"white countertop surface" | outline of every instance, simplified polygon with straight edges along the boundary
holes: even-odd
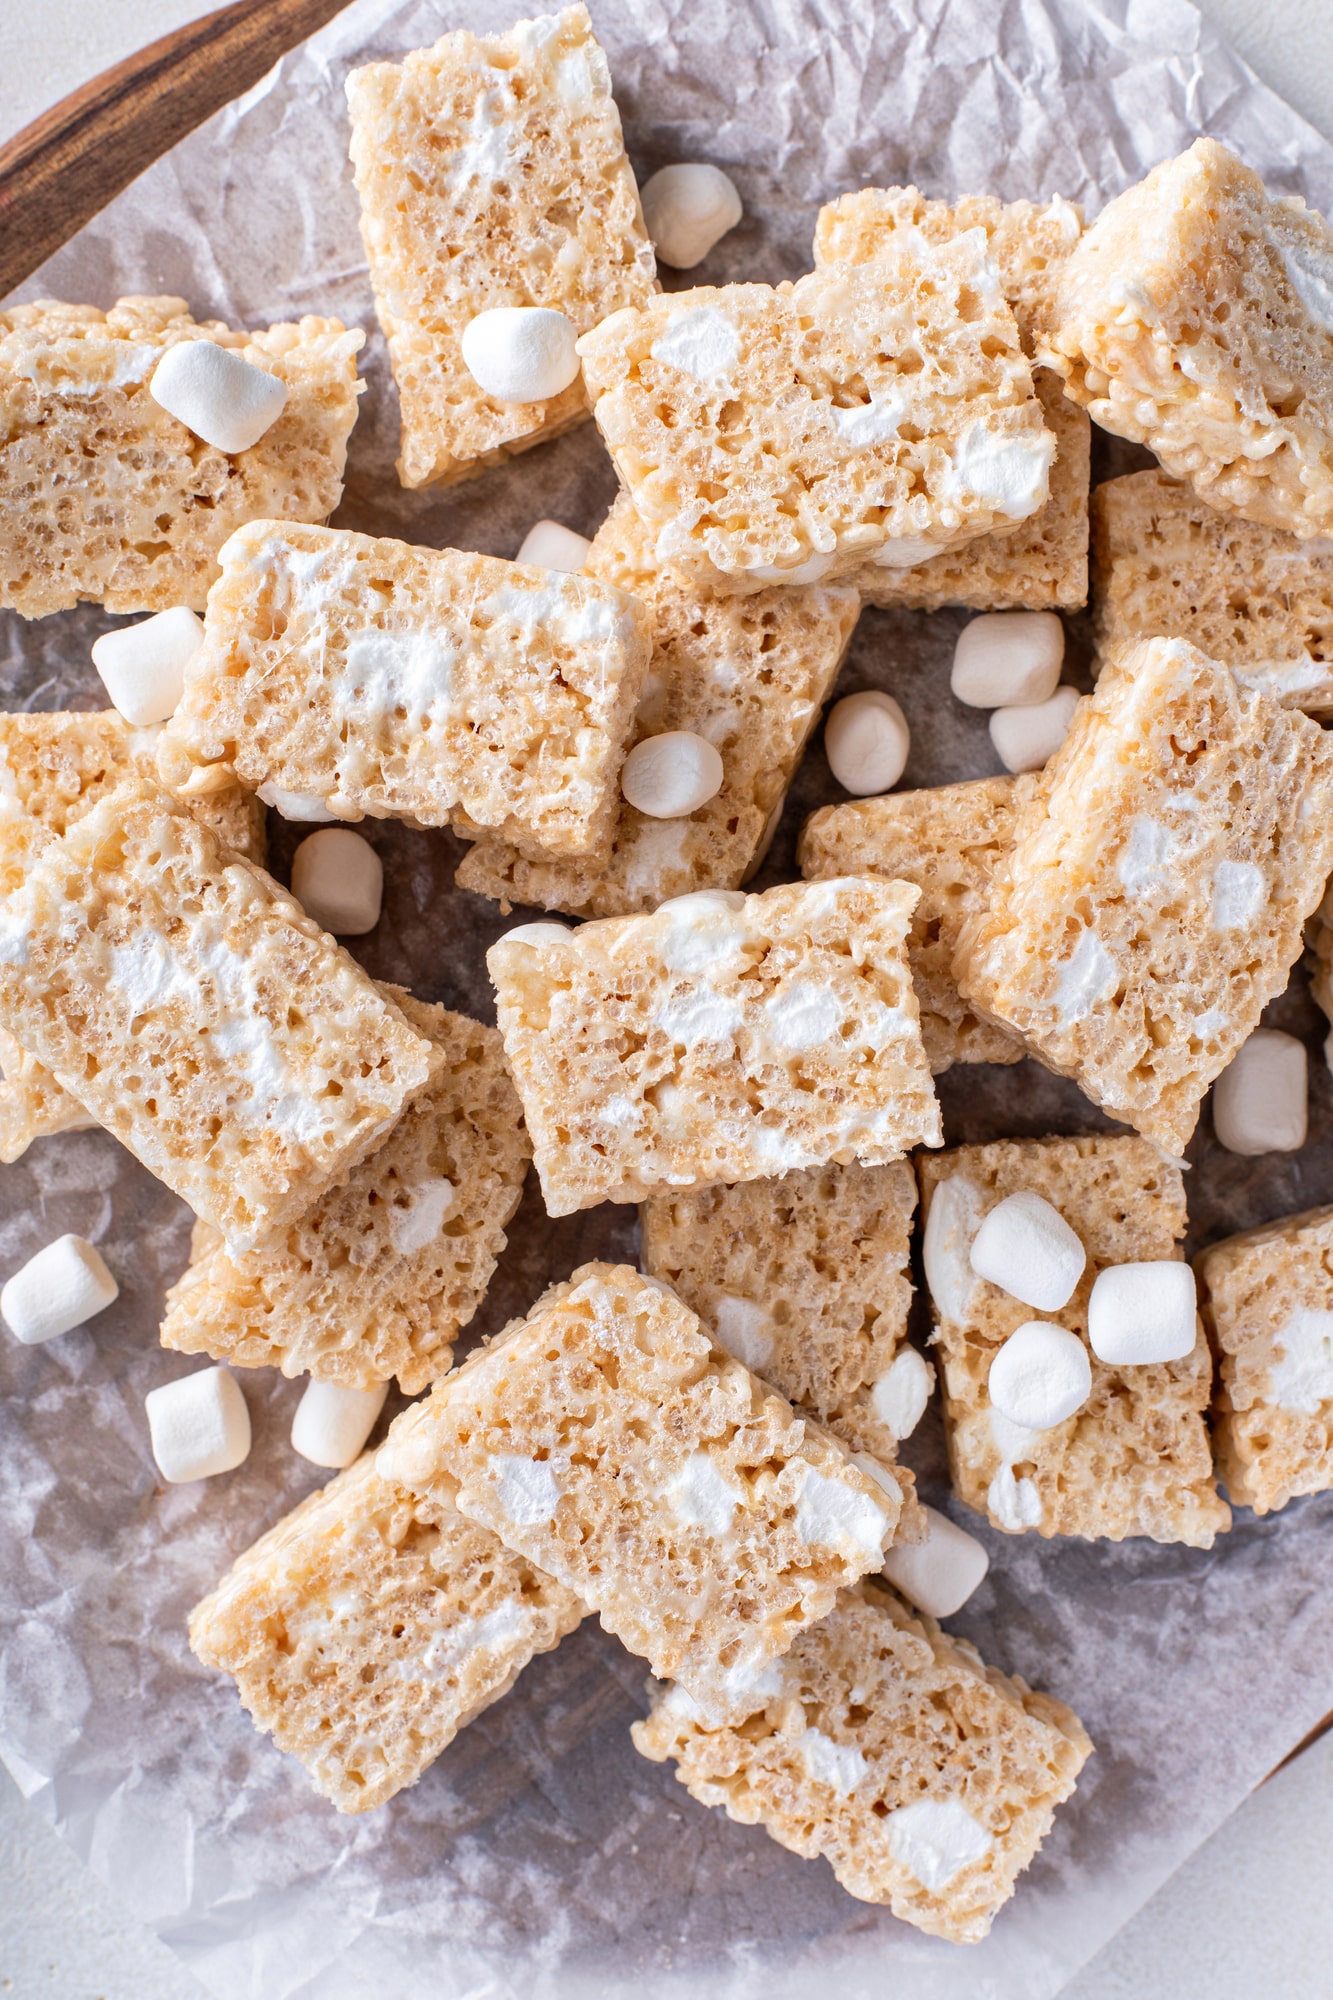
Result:
[[[1270,1780],[1162,1889],[1066,1990],[1066,2000],[1328,2000],[1333,1991],[1333,1741],[1330,1736]],[[111,1896],[19,1795],[0,1768],[0,1994],[11,2000],[199,2000],[204,1991],[164,1946],[121,1913]],[[0,142],[65,93],[156,36],[210,10],[192,0],[0,0]],[[1201,11],[1218,25],[1259,74],[1326,134],[1333,138],[1333,0],[1199,0]]]

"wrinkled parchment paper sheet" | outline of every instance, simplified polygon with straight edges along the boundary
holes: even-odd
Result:
[[[573,1995],[814,1996],[1043,2000],[1065,1981],[1333,1704],[1332,1494],[1261,1524],[1245,1513],[1213,1552],[999,1537],[947,1502],[992,1549],[991,1577],[954,1623],[993,1661],[1073,1703],[1099,1746],[1076,1798],[984,1946],[947,1947],[842,1894],[830,1872],[703,1808],[631,1747],[627,1725],[644,1707],[645,1668],[590,1625],[540,1661],[405,1796],[363,1820],[340,1819],[248,1722],[228,1683],[196,1666],[185,1646],[185,1615],[238,1552],[322,1478],[286,1442],[300,1386],[259,1370],[242,1377],[256,1425],[253,1455],[234,1476],[164,1492],[154,1475],[142,1405],[147,1389],[199,1364],[155,1345],[163,1291],[187,1258],[187,1212],[102,1133],[42,1141],[0,1175],[0,1273],[71,1228],[99,1241],[123,1288],[113,1311],[44,1349],[0,1338],[0,1752],[22,1787],[109,1884],[224,1999],[564,2000]],[[1229,141],[1277,186],[1333,208],[1333,150],[1257,81],[1179,0],[592,0],[639,177],[672,159],[713,158],[736,176],[746,220],[695,275],[699,282],[795,276],[807,267],[816,205],[843,190],[912,178],[930,194],[1067,195],[1091,210],[1203,130]],[[24,289],[105,306],[127,291],[182,293],[196,312],[250,325],[315,311],[374,327],[348,168],[342,78],[356,61],[399,54],[461,24],[500,30],[520,11],[515,0],[363,0],[147,174]],[[540,514],[591,533],[612,497],[614,478],[591,424],[442,496],[401,494],[393,477],[396,407],[376,332],[341,522],[510,556]],[[357,952],[373,974],[493,1019],[482,953],[507,920],[452,887],[454,839],[369,821],[364,830],[386,858],[386,915]],[[948,664],[961,617],[866,612],[838,690],[884,685],[902,701],[914,734],[906,784],[935,784],[995,770],[983,717],[948,700]],[[1258,1164],[1221,1154],[1202,1132],[1189,1181],[1195,1243],[1333,1197],[1333,1087],[1319,1055],[1321,1029],[1300,972],[1268,1018],[1306,1036],[1312,1057],[1312,1143]],[[476,1332],[491,1332],[588,1255],[634,1256],[634,1211],[617,1207],[549,1224],[531,1187]],[[1030,1066],[956,1070],[941,1083],[949,1141],[1096,1128],[1103,1122],[1072,1086]],[[30,625],[0,621],[4,707],[102,706],[88,645],[113,620],[87,608]],[[763,882],[788,878],[800,818],[837,793],[817,743],[807,756]],[[946,1505],[941,1436],[932,1418],[908,1447],[931,1499]],[[299,831],[274,822],[274,869],[284,877]],[[1102,442],[1102,475],[1139,462]],[[1076,669],[1087,643],[1071,620]]]

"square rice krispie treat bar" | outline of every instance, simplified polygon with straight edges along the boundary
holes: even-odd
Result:
[[[1107,1136],[1006,1141],[962,1147],[919,1161],[927,1277],[935,1317],[951,1475],[958,1496],[1005,1532],[1118,1540],[1132,1535],[1208,1548],[1231,1519],[1217,1493],[1205,1417],[1212,1396],[1212,1359],[1201,1325],[1191,1352],[1182,1361],[1125,1367],[1106,1364],[1089,1350],[1092,1390],[1077,1413],[1046,1431],[1022,1428],[991,1407],[987,1383],[992,1360],[1010,1335],[1037,1316],[1052,1319],[1087,1343],[1087,1304],[1098,1273],[1112,1265],[1180,1259],[1187,1214],[1181,1168],[1143,1138]],[[1066,1307],[1044,1316],[971,1269],[971,1245],[984,1218],[999,1202],[1022,1191],[1036,1194],[1055,1207],[1085,1247],[1087,1265]]]
[[[1093,1101],[1174,1153],[1184,1152],[1206,1090],[1258,1023],[1264,1005],[1283,989],[1333,865],[1333,740],[1314,721],[1238,684],[1230,671],[1183,642],[1153,638],[1106,667],[1094,694],[1080,702],[1065,742],[1045,767],[1041,784],[1017,814],[1012,848],[994,867],[988,908],[965,919],[953,964],[959,989],[977,1008],[1016,1031],[1051,1070],[1072,1077]]]
[[[0,315],[0,604],[33,618],[91,599],[116,612],[156,612],[182,603],[202,612],[221,546],[238,526],[258,516],[320,523],[337,507],[359,390],[355,358],[365,335],[334,320],[310,318],[249,333],[191,319],[182,298],[124,298],[108,311],[53,302],[16,306]],[[147,386],[163,354],[181,341],[205,339],[287,383],[286,408],[254,446],[230,455],[204,442],[154,400]]]
[[[203,1352],[234,1366],[266,1366],[364,1388],[396,1376],[403,1391],[414,1395],[449,1370],[456,1333],[474,1317],[506,1242],[505,1228],[518,1205],[531,1151],[497,1031],[385,985],[411,1027],[439,1051],[439,1067],[412,1098],[383,1143],[277,1239],[235,1259],[201,1226],[194,1259],[168,1295],[161,1343],[184,1352]]]
[[[549,400],[524,405],[502,402],[484,393],[462,359],[461,337],[473,317],[495,307],[540,307],[561,311],[581,334],[617,308],[642,304],[656,290],[655,267],[613,97],[608,66],[582,4],[487,38],[459,30],[395,63],[379,62],[352,72],[346,85],[352,121],[351,149],[371,277],[403,413],[399,477],[409,488],[453,481],[571,426],[588,413],[581,380]]]
[[[805,1418],[713,1342],[694,1314],[664,1286],[624,1266],[588,1263],[397,1419],[376,1461],[382,1476],[476,1520],[567,1587],[660,1676],[680,1679],[709,1710],[727,1714],[802,1631],[829,1613],[839,1590],[879,1566],[898,1526],[902,1494],[894,1476],[867,1459],[854,1462],[830,1432]]]
[[[1026,1053],[1020,1039],[976,1013],[959,994],[951,966],[963,921],[985,908],[996,860],[1011,847],[1016,813],[1038,782],[1031,776],[984,779],[863,799],[819,809],[803,826],[797,861],[807,881],[868,874],[909,882],[921,891],[908,936],[908,955],[920,1010],[922,1039],[933,1075],[939,1075],[957,1062],[1017,1062]]]
[[[237,533],[221,552],[223,575],[210,594],[204,642],[187,666],[184,697],[162,733],[157,766],[170,788],[189,798],[238,779],[259,791],[317,800],[334,818],[397,817],[434,827],[459,819],[494,829],[528,850],[580,856],[605,847],[615,823],[618,773],[652,645],[650,615],[637,601],[607,583],[456,550],[434,550],[343,531],[256,521]]]
[[[507,1692],[533,1655],[552,1650],[582,1619],[582,1605],[561,1585],[444,1503],[428,1502],[380,1478],[371,1453],[317,1491],[238,1558],[221,1584],[192,1612],[189,1645],[202,1663],[230,1674],[255,1725],[304,1766],[316,1790],[344,1814],[371,1810],[411,1784],[471,1720]]]
[[[1169,475],[1187,480],[1208,505],[1308,538],[1333,532],[1333,231],[1296,197],[1270,198],[1257,174],[1213,139],[1202,138],[1110,203],[1082,238],[1058,278],[1052,328],[1038,343],[1038,358],[1063,376],[1067,391],[1104,429],[1150,446]]]
[[[610,857],[600,862],[530,861],[495,837],[479,839],[457,871],[459,885],[498,900],[585,915],[611,916],[651,910],[672,897],[707,888],[737,889],[758,864],[800,757],[834,681],[859,614],[859,597],[850,586],[774,586],[748,597],[723,596],[654,560],[649,536],[627,496],[620,496],[594,541],[585,569],[646,603],[653,619],[653,652],[631,739],[687,730],[712,743],[722,756],[724,775],[718,794],[687,818],[649,818],[621,798]]]
[[[136,1157],[238,1247],[247,1248],[301,1214],[370,1152],[439,1059],[353,961],[266,874],[220,847],[211,833],[159,793],[130,783],[100,799],[58,838],[9,801],[0,803],[0,1025]]]
[[[1262,689],[1284,704],[1318,715],[1333,709],[1333,545],[1303,543],[1283,531],[1220,513],[1196,497],[1191,488],[1157,471],[1142,471],[1101,484],[1092,498],[1098,644],[1105,657],[1153,635],[1182,638],[1229,667],[1244,685]]]
[[[1262,1514],[1283,1509],[1292,1498],[1333,1488],[1333,1206],[1286,1217],[1214,1245],[1195,1258],[1203,1316],[1220,1361],[1220,1382],[1212,1426],[1219,1469],[1232,1501]]]
[[[892,567],[913,565],[982,534],[1026,520],[1045,504],[1056,442],[1046,428],[1013,317],[979,231],[940,245],[891,249],[872,263],[822,268],[777,291],[758,283],[693,289],[614,314],[578,343],[595,415],[625,486],[654,538],[655,556],[719,587],[748,591],[774,582],[807,583],[847,575],[874,558]]]
[[[920,1037],[918,1008],[903,944],[916,894],[906,884],[851,878],[827,884],[783,886],[755,896],[717,890],[673,900],[651,915],[601,920],[568,932],[502,937],[487,955],[506,1052],[524,1108],[548,1212],[555,1217],[607,1201],[638,1201],[659,1188],[754,1180],[834,1160],[875,1166],[899,1158],[914,1145],[941,1143],[940,1115]]]
[[[681,1686],[657,1692],[651,1714],[630,1731],[637,1748],[655,1762],[676,1761],[678,1778],[701,1804],[720,1807],[737,1823],[759,1826],[799,1856],[826,1858],[844,1890],[863,1901],[889,1905],[895,1916],[933,1935],[964,1944],[981,1940],[1051,1828],[1056,1808],[1070,1796],[1093,1745],[1069,1707],[984,1664],[971,1644],[950,1638],[929,1618],[916,1616],[883,1584],[868,1581],[842,1594],[831,1617],[801,1637],[767,1677],[762,1706],[740,1724],[706,1718]]]

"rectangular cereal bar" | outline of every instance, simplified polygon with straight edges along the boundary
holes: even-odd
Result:
[[[842,1594],[830,1618],[800,1638],[771,1674],[762,1705],[741,1724],[720,1723],[703,1715],[681,1686],[657,1692],[651,1714],[630,1731],[640,1752],[658,1763],[671,1759],[691,1796],[743,1825],[761,1825],[772,1838],[799,1855],[826,1858],[844,1890],[863,1901],[890,1906],[895,1916],[934,1936],[965,1944],[982,1940],[1050,1829],[1056,1808],[1070,1796],[1093,1745],[1069,1707],[984,1664],[971,1644],[948,1637],[932,1619],[916,1616],[883,1584],[866,1582]]]
[[[1333,1206],[1283,1218],[1213,1245],[1196,1257],[1203,1316],[1221,1365],[1213,1428],[1220,1473],[1234,1504],[1248,1506],[1261,1515],[1284,1508],[1292,1498],[1333,1488]]]
[[[48,301],[0,312],[0,604],[33,618],[91,599],[116,612],[152,612],[183,604],[202,612],[222,544],[240,524],[258,516],[318,522],[332,514],[341,497],[347,445],[357,409],[356,357],[365,335],[332,319],[309,318],[249,333],[191,319],[182,298],[123,298],[108,311]],[[287,406],[254,446],[230,455],[204,442],[154,400],[147,385],[165,351],[183,341],[205,339],[287,383]]]
[[[650,652],[650,615],[613,585],[457,550],[434,550],[343,531],[255,521],[234,535],[221,552],[222,576],[210,593],[204,643],[188,664],[184,697],[162,734],[157,767],[171,788],[187,798],[232,782],[316,800],[335,818],[400,817],[431,827],[464,817],[540,854],[584,855],[606,846],[616,819],[616,779]]]
[[[395,63],[373,63],[348,75],[351,148],[370,274],[399,394],[402,428],[399,476],[408,488],[453,481],[569,427],[587,415],[587,397],[580,379],[548,400],[517,405],[485,394],[462,358],[461,337],[474,316],[495,307],[539,307],[560,311],[580,334],[620,307],[642,304],[656,289],[655,268],[604,56],[581,3],[486,38],[461,29]]]
[[[471,848],[457,872],[458,885],[502,901],[598,917],[652,910],[667,899],[705,888],[738,889],[759,861],[807,741],[834,681],[859,614],[859,597],[849,586],[775,586],[748,597],[722,596],[653,560],[648,535],[626,495],[619,497],[594,541],[585,569],[646,603],[653,620],[653,649],[631,739],[687,730],[713,744],[723,758],[723,782],[714,797],[687,818],[651,819],[621,798],[610,857],[590,862],[529,861],[496,837],[484,837]]]
[[[958,1496],[1005,1532],[1115,1540],[1137,1536],[1207,1548],[1230,1523],[1229,1511],[1217,1495],[1206,1418],[1212,1391],[1212,1359],[1201,1325],[1192,1350],[1181,1361],[1114,1367],[1089,1352],[1092,1391],[1074,1415],[1045,1431],[1022,1428],[990,1406],[989,1368],[1002,1343],[1034,1316],[1033,1309],[972,1270],[969,1252],[982,1221],[999,1202],[1022,1191],[1040,1196],[1057,1210],[1082,1243],[1088,1262],[1067,1305],[1051,1316],[1087,1345],[1087,1305],[1096,1276],[1110,1265],[1180,1259],[1187,1215],[1181,1169],[1148,1141],[1131,1135],[1001,1141],[956,1148],[918,1161],[924,1219],[924,1263],[934,1312],[951,1474]]]
[[[715,890],[673,900],[651,915],[599,920],[567,933],[517,931],[487,953],[506,1051],[524,1108],[548,1212],[559,1216],[606,1201],[638,1201],[658,1188],[759,1179],[831,1160],[876,1165],[899,1158],[916,1144],[940,1144],[940,1117],[920,1036],[918,1009],[903,945],[916,892],[905,884],[853,878],[825,884],[780,886],[760,896]]]
[[[977,1009],[1014,1030],[1051,1070],[1072,1077],[1092,1100],[1174,1153],[1185,1150],[1205,1092],[1258,1022],[1300,953],[1302,928],[1333,869],[1333,739],[1303,714],[1284,708],[1184,642],[1153,638],[1107,666],[1016,820],[1013,845],[993,871],[988,908],[965,919],[953,964],[959,990]]]
[[[238,1558],[217,1588],[194,1609],[189,1622],[190,1647],[203,1664],[229,1674],[255,1725],[304,1766],[317,1792],[345,1814],[370,1811],[413,1783],[471,1720],[507,1692],[531,1657],[554,1648],[582,1619],[582,1605],[561,1585],[444,1503],[426,1501],[380,1478],[370,1453],[307,1499]]]
[[[793,1412],[789,1404],[715,1344],[697,1318],[668,1288],[627,1266],[585,1264],[397,1420],[376,1459],[382,1476],[476,1520],[567,1587],[658,1674],[682,1680],[709,1709],[725,1713],[805,1628],[828,1613],[839,1589],[879,1566],[900,1520],[901,1490],[891,1474],[866,1459],[854,1462],[828,1431]]]
[[[99,800],[58,838],[7,800],[0,811],[0,1025],[154,1173],[237,1246],[245,1248],[301,1213],[370,1151],[432,1069],[435,1054],[346,954],[267,875],[220,847],[210,832],[160,794],[129,783]]]

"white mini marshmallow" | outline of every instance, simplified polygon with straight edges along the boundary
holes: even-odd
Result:
[[[1307,1137],[1307,1056],[1304,1044],[1286,1033],[1259,1028],[1252,1033],[1212,1087],[1212,1113],[1215,1136],[1224,1148],[1243,1157],[1299,1150]]]
[[[934,1379],[934,1371],[916,1349],[906,1346],[897,1354],[887,1370],[875,1383],[871,1395],[871,1403],[876,1414],[899,1442],[909,1437],[915,1429],[926,1409]]]
[[[118,1286],[97,1250],[84,1239],[72,1234],[64,1234],[38,1252],[0,1288],[0,1314],[16,1338],[25,1345],[39,1344],[81,1325],[114,1302],[118,1295]]]
[[[554,920],[537,920],[514,927],[505,933],[496,942],[516,942],[540,949],[560,939],[567,939],[571,934],[571,927]]]
[[[1006,770],[1014,774],[1041,768],[1065,740],[1080,697],[1076,688],[1062,684],[1049,699],[1033,705],[1004,707],[993,711],[988,726],[992,743]]]
[[[288,398],[288,384],[234,352],[205,339],[172,345],[158,364],[149,383],[150,394],[159,405],[204,441],[230,456],[254,446],[282,413]]]
[[[516,557],[516,562],[568,573],[577,573],[582,569],[592,545],[590,540],[552,519],[542,519],[535,523],[525,537]]]
[[[1055,693],[1064,656],[1065,640],[1063,622],[1053,612],[1029,611],[988,612],[971,620],[961,631],[956,645],[950,685],[955,698],[966,705],[991,709],[1044,703]]]
[[[910,749],[910,732],[901,707],[892,697],[878,690],[864,690],[839,700],[831,710],[825,726],[824,747],[831,772],[838,783],[856,796],[878,795],[890,789],[901,778]]]
[[[318,797],[288,790],[268,782],[257,787],[257,795],[261,802],[275,810],[287,821],[294,823],[332,822],[336,817]]]
[[[979,1541],[930,1506],[922,1506],[928,1534],[924,1542],[913,1545],[896,1545],[889,1550],[883,1565],[883,1575],[913,1604],[932,1618],[952,1616],[970,1598],[988,1573],[989,1555]]]
[[[247,1403],[233,1375],[223,1367],[213,1366],[155,1388],[144,1398],[153,1454],[161,1474],[168,1483],[186,1483],[231,1470],[243,1462],[251,1446],[251,1425]]]
[[[297,848],[292,862],[291,889],[305,911],[318,925],[337,936],[361,936],[371,931],[380,920],[384,870],[375,849],[359,834],[345,827],[327,827],[307,837]]]
[[[1110,1266],[1100,1271],[1094,1282],[1088,1306],[1088,1331],[1092,1349],[1101,1361],[1118,1366],[1150,1365],[1182,1359],[1193,1351],[1198,1333],[1196,1283],[1190,1264],[1177,1260],[1153,1260]]]
[[[145,727],[165,721],[173,714],[183,694],[185,668],[204,640],[204,624],[190,608],[179,605],[138,623],[103,634],[92,646],[92,659],[113,705],[132,727]]]
[[[387,1382],[366,1390],[313,1379],[308,1384],[298,1406],[291,1430],[292,1449],[317,1466],[341,1470],[351,1465],[360,1454],[387,1398]]]
[[[691,731],[675,730],[644,738],[629,751],[622,768],[621,791],[628,803],[646,816],[659,819],[673,819],[688,816],[712,799],[723,785],[724,762],[714,745]]]
[[[580,365],[576,349],[577,331],[565,314],[548,308],[500,307],[484,311],[469,322],[460,341],[464,361],[477,384],[487,395],[508,403],[531,403],[557,396],[577,379]]]
[[[721,238],[740,222],[744,208],[735,185],[721,169],[707,163],[679,163],[657,170],[640,191],[645,223],[659,260],[672,268],[685,271],[699,264]]]
[[[1003,1344],[990,1365],[987,1389],[992,1407],[1011,1422],[1034,1432],[1046,1431],[1073,1415],[1085,1403],[1093,1385],[1088,1351],[1078,1336],[1057,1324],[1036,1320],[1023,1323]]]
[[[972,1241],[970,1259],[973,1271],[1028,1305],[1043,1311],[1061,1310],[1072,1296],[1087,1261],[1081,1240],[1056,1209],[1042,1197],[1026,1189],[1005,1198],[989,1211]]]

